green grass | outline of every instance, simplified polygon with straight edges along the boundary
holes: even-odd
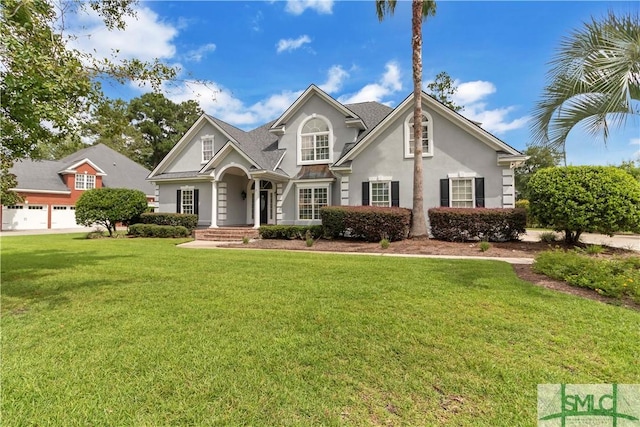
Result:
[[[493,261],[459,261],[242,250],[188,250],[174,247],[178,240],[111,239],[83,240],[77,234],[2,238],[2,426],[45,425],[390,425],[515,426],[535,424],[537,383],[634,383],[640,376],[640,313],[538,288],[517,279],[509,265]]]

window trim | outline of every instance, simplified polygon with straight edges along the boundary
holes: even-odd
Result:
[[[312,210],[312,219],[300,219],[300,190],[305,189],[310,189],[314,190],[319,189],[326,189],[327,193],[327,204],[321,207],[327,206],[331,206],[331,188],[330,184],[321,185],[315,184],[300,184],[296,186],[296,221],[320,221],[321,219],[320,215],[318,215],[318,218],[313,218],[313,214],[315,211],[315,191],[312,192],[312,202],[311,206]]]
[[[392,207],[392,197],[391,180],[369,180],[369,206],[373,206]],[[377,205],[373,203],[373,184],[387,184],[388,204],[386,205]]]
[[[449,207],[454,208],[453,204],[454,202],[453,195],[454,197],[453,190],[453,181],[469,181],[471,184],[471,207],[466,206],[462,208],[476,208],[475,181],[476,176],[458,176],[456,177],[449,177]],[[455,200],[455,202],[466,202],[469,200]],[[455,208],[460,208],[459,206]]]
[[[96,175],[85,173],[76,173],[74,179],[74,189],[81,191],[88,190],[96,188]],[[89,186],[89,177],[93,178],[92,179],[92,186]],[[79,186],[80,181],[82,184],[82,186]],[[82,180],[77,178],[82,177]]]
[[[297,165],[326,164],[333,163],[333,127],[329,119],[322,115],[314,113],[301,122],[300,126],[298,127],[296,141],[297,139]],[[320,119],[325,122],[328,128],[328,144],[329,154],[328,159],[315,159],[316,149],[316,141],[314,137],[314,144],[313,148],[314,152],[314,160],[302,160],[302,137],[303,135],[302,130],[307,123],[314,119]],[[303,134],[306,135],[316,135],[315,133],[313,134]],[[317,134],[325,134],[323,132]]]
[[[203,135],[201,138],[201,163],[204,164],[208,162],[213,158],[214,154],[215,140],[215,136],[213,135]],[[211,154],[209,158],[205,158],[205,142],[209,142],[207,141],[211,141]]]
[[[404,158],[414,158],[414,154],[410,152],[410,148],[412,135],[412,130],[409,122],[413,119],[413,111],[405,118],[404,125]],[[422,157],[433,157],[434,144],[433,137],[433,120],[431,115],[427,112],[423,110],[422,113],[423,117],[426,117],[427,121],[427,128],[428,150],[426,151],[423,150]]]
[[[195,214],[195,187],[180,187],[180,213],[183,214],[187,213],[188,214]],[[191,196],[191,204],[187,206],[191,206],[191,212],[185,212],[185,194],[190,192]]]

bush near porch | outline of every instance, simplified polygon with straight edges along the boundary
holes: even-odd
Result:
[[[141,215],[140,221],[144,224],[151,224],[169,226],[182,226],[186,228],[191,232],[197,227],[198,221],[198,215],[194,214],[168,213],[157,213],[145,213]]]

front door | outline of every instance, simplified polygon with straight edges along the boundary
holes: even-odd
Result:
[[[260,223],[263,224],[267,224],[268,222],[268,191],[266,190],[261,190],[260,193]]]

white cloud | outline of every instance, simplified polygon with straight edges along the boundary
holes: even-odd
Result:
[[[521,128],[526,125],[529,120],[528,115],[511,120],[508,119],[509,114],[516,109],[512,106],[493,109],[487,109],[486,103],[473,103],[475,104],[466,105],[464,110],[461,113],[468,119],[481,123],[482,128],[492,133],[498,134],[502,134],[508,131]]]
[[[631,138],[629,145],[634,146],[638,148],[640,148],[640,138]],[[639,149],[633,153],[632,156],[633,159],[640,161],[640,149]]]
[[[334,93],[340,90],[342,86],[343,80],[349,77],[349,73],[340,66],[338,65],[334,65],[329,69],[327,81],[323,84],[319,85],[320,89],[328,93]]]
[[[452,99],[456,104],[461,105],[471,104],[479,101],[483,99],[487,96],[496,92],[496,88],[491,82],[483,81],[475,81],[460,83],[457,80],[453,82],[457,87],[457,92],[452,97]]]
[[[373,101],[384,103],[383,99],[388,96],[402,90],[401,74],[399,66],[396,62],[390,61],[385,66],[386,71],[377,83],[368,84],[354,94],[344,96],[339,98],[339,101],[346,104]]]
[[[194,50],[188,51],[185,55],[185,60],[195,62],[200,62],[204,57],[207,53],[215,51],[216,47],[215,43],[209,43],[198,48]]]
[[[136,17],[126,16],[124,20],[127,27],[123,30],[115,30],[109,31],[97,13],[92,10],[75,16],[69,31],[77,37],[69,42],[72,47],[98,58],[112,58],[115,51],[117,57],[123,59],[137,58],[143,61],[149,61],[155,58],[165,59],[174,57],[176,48],[172,41],[178,35],[178,30],[170,24],[162,22],[157,14],[147,7],[136,7]]]
[[[295,39],[282,39],[278,41],[277,45],[277,54],[285,51],[292,51],[298,49],[307,43],[311,43],[311,39],[307,35],[303,35]]]
[[[529,118],[528,116],[523,116],[512,119],[508,117],[516,110],[516,106],[510,106],[490,109],[484,100],[498,90],[492,82],[479,80],[467,82],[461,82],[454,78],[453,83],[457,88],[457,92],[450,98],[454,103],[465,108],[460,113],[467,118],[473,121],[481,123],[481,127],[490,132],[496,134],[502,134],[512,130],[519,129],[527,125]],[[425,89],[429,82],[425,82],[422,89]]]
[[[331,14],[334,2],[333,0],[288,0],[285,9],[285,11],[294,15],[299,15],[303,13],[307,9],[315,10],[318,14]]]

